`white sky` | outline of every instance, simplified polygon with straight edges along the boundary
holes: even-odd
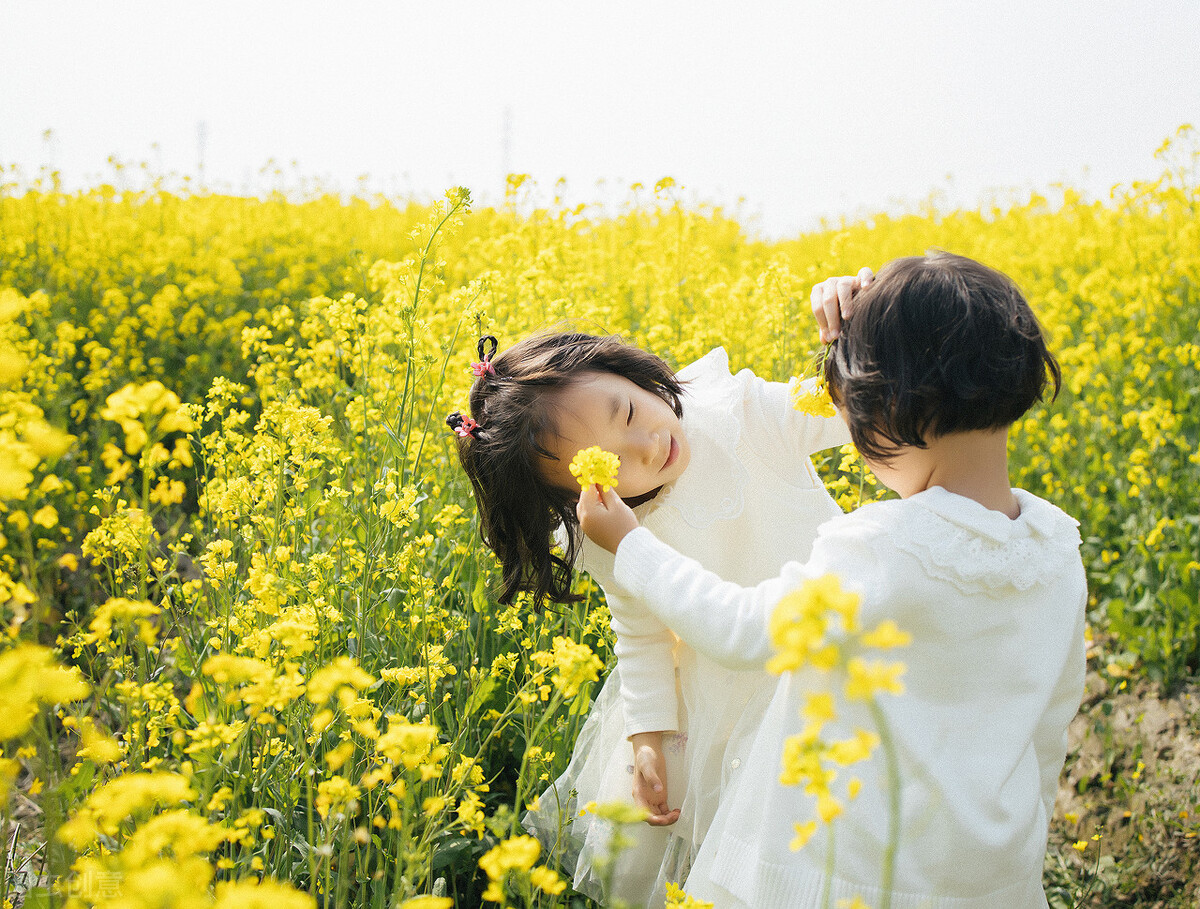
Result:
[[[918,200],[939,188],[957,205],[1063,182],[1102,196],[1112,184],[1159,174],[1152,152],[1185,121],[1200,125],[1200,0],[788,0],[784,2],[513,0],[384,0],[328,3],[240,0],[229,2],[0,0],[0,164],[18,164],[26,174],[48,163],[72,185],[99,180],[109,155],[179,173],[197,173],[199,122],[206,123],[206,183],[242,192],[271,187],[259,171],[270,158],[284,164],[286,182],[316,176],[346,191],[365,173],[373,189],[431,196],[463,183],[483,202],[498,199],[505,169],[533,174],[548,196],[560,176],[578,201],[622,197],[629,183],[674,176],[688,196],[739,208],[744,220],[773,236],[813,226],[818,219]]]

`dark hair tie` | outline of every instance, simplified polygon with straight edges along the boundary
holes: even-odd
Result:
[[[498,343],[495,337],[490,335],[485,335],[478,341],[477,349],[480,360],[472,363],[471,368],[474,375],[478,378],[490,375],[494,377],[496,374],[491,359],[497,351]],[[486,343],[490,341],[490,350],[485,349]]]

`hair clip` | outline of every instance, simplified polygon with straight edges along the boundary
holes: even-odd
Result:
[[[495,370],[491,363],[491,359],[495,354],[498,348],[498,341],[494,336],[486,335],[478,340],[477,351],[480,359],[471,364],[472,373],[478,378],[486,375],[496,376]],[[485,342],[490,342],[490,350],[485,350]]]
[[[471,417],[464,417],[460,412],[454,412],[447,417],[446,422],[455,433],[461,438],[465,438],[469,436],[475,439],[475,434],[479,428],[479,424]]]

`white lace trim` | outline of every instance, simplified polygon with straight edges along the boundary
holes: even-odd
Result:
[[[1057,580],[1057,572],[1072,558],[1080,543],[1077,523],[1065,513],[1021,490],[1014,490],[1022,507],[1022,515],[1013,521],[994,513],[980,514],[970,507],[987,511],[977,504],[937,488],[920,494],[922,507],[905,509],[903,520],[892,526],[891,537],[896,547],[916,558],[930,575],[968,593],[1014,587],[1022,591]]]
[[[646,508],[644,519],[660,510],[671,509],[693,528],[702,529],[717,521],[735,518],[745,509],[744,491],[751,475],[736,453],[743,431],[741,415],[744,409],[742,389],[729,371],[728,356],[723,348],[716,348],[704,357],[681,370],[678,376],[686,380],[682,423],[692,450],[690,465],[677,480],[668,486]]]

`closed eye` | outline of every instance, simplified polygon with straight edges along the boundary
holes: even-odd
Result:
[[[632,401],[630,401],[629,406],[627,420],[627,425],[631,425],[634,414],[634,405]]]

